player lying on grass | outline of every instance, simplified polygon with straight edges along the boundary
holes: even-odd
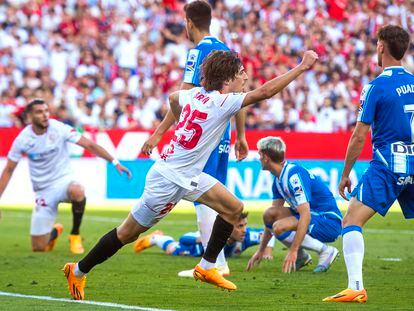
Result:
[[[0,178],[0,198],[6,188],[19,161],[23,155],[27,155],[29,161],[30,175],[35,195],[35,206],[33,210],[30,231],[33,251],[51,251],[63,229],[62,224],[54,224],[57,214],[57,209],[60,202],[72,202],[73,224],[69,237],[71,253],[80,254],[84,252],[79,231],[85,208],[86,201],[84,189],[81,184],[73,180],[67,141],[83,147],[92,153],[114,164],[119,172],[125,172],[130,175],[129,171],[110,155],[106,150],[77,132],[71,127],[56,120],[49,119],[48,105],[41,99],[34,99],[25,107],[32,124],[25,127],[14,141],[8,156],[8,160]]]
[[[169,96],[171,110],[178,121],[170,146],[153,165],[147,174],[144,192],[131,212],[121,225],[104,235],[89,253],[79,263],[67,263],[64,267],[64,271],[72,297],[76,299],[84,299],[85,275],[95,266],[105,261],[125,245],[136,240],[140,234],[146,231],[167,215],[178,202],[182,199],[207,205],[218,213],[207,247],[199,264],[195,267],[194,278],[229,290],[237,289],[236,285],[224,278],[214,267],[218,254],[224,247],[243,211],[243,203],[227,190],[225,186],[209,175],[202,172],[209,156],[219,142],[231,117],[244,107],[274,96],[314,64],[318,55],[312,51],[305,52],[302,62],[292,70],[267,82],[262,86],[248,93],[241,93],[247,80],[247,75],[237,54],[227,51],[214,51],[203,61],[202,72],[202,87],[178,91]]]
[[[164,233],[158,230],[150,234],[138,239],[134,245],[134,250],[137,254],[146,249],[155,245],[164,251],[169,255],[178,256],[186,256],[199,257],[203,255],[204,251],[199,231],[186,233],[180,237],[178,242],[174,240],[171,236],[164,235]],[[263,229],[258,229],[247,227],[247,219],[248,213],[244,212],[240,216],[238,223],[234,227],[232,232],[224,248],[224,253],[226,257],[238,256],[245,250],[248,248],[259,244],[264,231]],[[272,259],[272,252],[274,245],[274,239],[271,239],[265,249],[263,258],[268,259]],[[178,274],[183,274],[183,270]],[[184,277],[191,276],[186,274]]]
[[[356,126],[348,146],[344,167],[339,186],[339,191],[342,197],[348,200],[345,194],[345,189],[351,192],[351,182],[349,175],[353,166],[361,152],[368,133],[372,126],[372,135],[373,157],[369,167],[351,193],[351,197],[348,210],[343,221],[343,250],[348,276],[348,288],[333,296],[325,298],[324,301],[335,302],[366,302],[368,297],[363,284],[362,269],[364,253],[364,241],[362,233],[362,228],[369,219],[377,213],[384,216],[397,199],[406,218],[414,218],[414,76],[401,66],[401,61],[410,44],[410,36],[408,32],[399,26],[386,25],[378,30],[377,50],[378,64],[383,70],[381,74],[362,89],[359,113]]]
[[[283,263],[282,272],[289,273],[299,269],[310,262],[311,258],[303,249],[315,251],[319,254],[319,260],[314,272],[326,272],[338,255],[338,251],[334,246],[329,246],[325,243],[335,241],[341,232],[342,215],[331,192],[319,177],[315,176],[299,165],[291,163],[285,160],[286,145],[280,137],[265,137],[258,141],[257,145],[262,169],[270,171],[275,177],[272,188],[273,194],[273,205],[265,211],[263,218],[266,229],[258,251],[251,257],[246,268],[249,270],[262,259],[266,245],[272,234],[290,249]],[[283,207],[286,201],[290,207]]]

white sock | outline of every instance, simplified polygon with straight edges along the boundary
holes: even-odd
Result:
[[[170,236],[160,235],[154,235],[151,240],[151,245],[155,245],[160,248],[160,249],[165,250],[164,247],[165,243],[170,241],[173,242],[174,240],[175,239]]]
[[[218,214],[212,209],[205,205],[200,204],[196,205],[197,223],[199,228],[201,241],[204,249],[206,249],[209,241],[214,223]],[[217,258],[216,263],[216,267],[222,267],[228,265],[224,254],[224,250],[221,250]]]
[[[203,258],[202,258],[199,264],[199,266],[205,270],[207,270],[215,268],[215,263],[212,263],[208,261]]]
[[[318,253],[319,253],[326,249],[327,246],[323,243],[307,234],[306,234],[301,245],[301,249],[302,248],[314,251]],[[289,234],[290,235],[281,241],[285,246],[290,247],[294,239],[296,233],[297,232],[293,231]]]
[[[74,275],[77,277],[82,277],[86,274],[81,271],[80,270],[77,262],[75,265],[74,271]]]
[[[216,261],[216,267],[224,267],[228,264],[227,263],[224,253],[224,248],[219,254]]]
[[[327,245],[314,238],[307,234],[306,234],[302,243],[301,246],[306,249],[314,251],[318,253],[320,253],[326,249],[327,247]]]
[[[355,290],[360,290],[364,288],[363,284],[362,271],[362,266],[364,255],[364,241],[362,233],[358,231],[349,231],[343,235],[343,252],[348,274],[348,288]]]

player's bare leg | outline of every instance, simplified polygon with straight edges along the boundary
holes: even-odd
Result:
[[[130,243],[136,240],[140,234],[148,230],[149,228],[142,226],[135,220],[130,213],[128,216],[118,228],[115,228],[104,235],[86,256],[82,260],[77,263],[66,263],[63,270],[68,282],[68,287],[71,294],[74,299],[80,300],[84,300],[84,290],[86,275],[93,267],[107,260],[126,244]]]
[[[330,302],[367,302],[368,297],[363,285],[362,268],[364,253],[364,242],[362,232],[362,228],[365,224],[375,213],[375,211],[353,197],[350,201],[349,208],[343,220],[343,228],[342,232],[343,240],[343,252],[348,274],[348,288],[333,296],[327,297],[323,300]]]
[[[50,233],[42,235],[32,235],[31,238],[32,246],[32,250],[36,252],[44,252],[51,251],[53,250],[58,238],[61,234],[63,230],[63,225],[56,223]]]
[[[72,204],[73,224],[71,232],[69,236],[70,246],[70,251],[75,254],[80,254],[84,253],[84,249],[82,244],[82,240],[80,235],[79,230],[81,224],[85,209],[86,201],[84,187],[78,183],[72,182],[68,187],[68,197]]]
[[[220,183],[216,183],[213,187],[201,196],[197,201],[210,207],[218,213],[212,231],[211,236],[201,262],[195,267],[194,274],[194,279],[210,283],[227,290],[236,290],[238,286],[227,280],[219,273],[215,267],[215,263],[218,255],[225,245],[233,230],[233,226],[238,220],[243,210],[243,203],[232,194]]]

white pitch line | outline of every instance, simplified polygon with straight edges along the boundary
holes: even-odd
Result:
[[[408,235],[412,235],[414,234],[414,230],[404,230],[386,229],[376,229],[366,228],[368,229],[363,229],[363,232],[371,233],[376,234],[397,234]]]
[[[5,296],[21,298],[36,299],[40,300],[53,301],[72,303],[84,304],[101,306],[106,307],[112,307],[122,309],[134,310],[153,311],[173,311],[167,309],[149,308],[131,305],[118,304],[116,303],[101,302],[85,300],[73,300],[65,298],[57,298],[48,296],[28,295],[21,294],[15,293],[4,292],[0,291],[0,296]]]
[[[105,223],[116,223],[121,224],[124,220],[124,218],[119,218],[100,216],[87,216],[87,215],[83,218],[87,221],[89,220],[91,221]],[[163,219],[162,224],[175,225],[193,225],[197,222],[195,221],[176,221],[164,220]],[[10,215],[6,217],[9,218],[18,218],[29,219],[31,218],[31,214],[18,212],[8,212]],[[3,220],[5,219],[3,215]]]

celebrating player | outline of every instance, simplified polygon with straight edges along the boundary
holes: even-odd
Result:
[[[348,210],[344,218],[342,231],[343,241],[343,251],[348,274],[348,288],[333,296],[325,298],[324,301],[337,302],[366,302],[368,297],[363,285],[362,268],[364,253],[364,242],[362,232],[362,226],[376,213],[384,216],[397,198],[405,218],[414,218],[414,76],[405,70],[401,65],[401,60],[409,47],[410,37],[407,31],[399,26],[388,25],[379,29],[378,34],[377,49],[378,65],[384,70],[379,76],[364,87],[361,93],[360,109],[356,126],[348,146],[343,170],[339,187],[339,191],[342,197],[348,200],[345,194],[345,188],[352,194]],[[372,126],[373,160],[355,188],[351,191],[351,182],[349,176],[352,168],[363,148],[367,134]]]
[[[209,31],[211,20],[211,7],[208,2],[201,0],[196,0],[184,6],[186,17],[186,29],[189,38],[196,46],[189,51],[184,72],[184,78],[180,89],[190,89],[196,86],[200,86],[200,66],[205,57],[213,50],[230,50],[227,46],[216,38],[210,35]],[[222,183],[226,184],[228,162],[230,145],[230,123],[229,123],[221,139],[219,144],[212,152],[203,170],[206,173],[212,176]],[[212,209],[202,204],[195,202],[198,226],[201,236],[201,242],[205,249],[209,240],[217,213]],[[241,160],[247,156],[248,150],[248,146],[245,137],[245,118],[243,110],[235,114],[237,135],[235,143],[236,159]],[[142,153],[149,155],[152,149],[157,145],[164,134],[175,122],[172,112],[169,110],[166,116],[154,133],[142,147]],[[218,256],[216,264],[218,270],[221,274],[226,275],[230,273],[223,250]],[[179,276],[189,277],[193,277],[193,269],[179,272]]]
[[[314,64],[318,55],[312,51],[305,52],[302,62],[287,73],[269,81],[260,87],[248,93],[241,93],[247,80],[247,75],[241,62],[235,53],[227,51],[213,51],[203,62],[202,68],[203,86],[175,92],[169,96],[171,110],[178,121],[173,138],[167,151],[156,161],[147,174],[143,195],[123,223],[103,236],[91,251],[79,263],[67,263],[64,267],[64,273],[67,278],[70,292],[74,299],[84,299],[85,274],[98,264],[104,262],[126,244],[135,241],[141,233],[146,231],[169,213],[180,200],[196,201],[212,208],[218,213],[213,228],[211,236],[200,263],[195,267],[194,278],[230,290],[237,289],[236,285],[224,278],[214,267],[218,255],[227,242],[243,210],[243,203],[232,194],[216,179],[202,171],[212,151],[218,145],[232,115],[244,107],[274,96]]]
[[[340,234],[342,217],[332,194],[319,177],[315,176],[299,165],[287,162],[285,159],[286,145],[280,137],[268,137],[260,139],[257,145],[263,170],[269,170],[275,177],[272,188],[273,192],[273,205],[265,211],[263,218],[266,229],[259,249],[248,262],[247,269],[249,270],[262,259],[265,247],[273,232],[277,236],[275,237],[290,249],[284,261],[282,271],[288,273],[299,269],[309,263],[311,259],[309,254],[305,252],[303,248],[317,252],[319,256],[318,264],[314,272],[326,272],[338,255],[338,251],[335,247],[324,244],[335,241]],[[289,207],[284,207],[285,202],[289,203]]]
[[[35,99],[28,104],[26,109],[31,120],[31,124],[25,127],[15,140],[8,155],[8,160],[0,178],[0,198],[3,193],[17,165],[23,154],[28,155],[31,180],[36,195],[35,206],[32,215],[30,231],[33,251],[51,251],[63,229],[62,224],[54,224],[57,214],[57,207],[60,202],[72,202],[73,224],[69,237],[71,253],[80,254],[84,252],[79,231],[86,204],[84,189],[80,184],[74,181],[72,176],[67,142],[78,144],[93,153],[113,163],[119,172],[125,172],[130,175],[129,171],[110,155],[106,150],[83,136],[71,127],[60,122],[49,118],[49,112],[47,104],[41,99]]]
[[[201,241],[200,232],[188,232],[181,236],[178,242],[174,240],[171,236],[164,235],[164,233],[158,230],[157,230],[152,233],[140,238],[134,246],[134,251],[138,253],[146,249],[155,245],[164,251],[169,255],[178,256],[186,256],[199,257],[203,255],[204,251]],[[248,248],[259,244],[264,231],[263,229],[258,229],[247,227],[247,219],[248,213],[243,212],[240,216],[238,223],[234,227],[232,232],[224,248],[224,251],[226,258],[239,255]],[[264,259],[271,259],[275,240],[272,237],[264,251]]]

